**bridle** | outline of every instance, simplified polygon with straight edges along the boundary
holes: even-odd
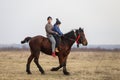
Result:
[[[79,34],[76,39],[76,43],[79,44],[78,40],[80,39],[80,34]]]
[[[74,30],[74,34],[76,38],[75,41],[78,45],[80,43],[78,42],[80,38],[80,33],[77,37],[77,34]]]

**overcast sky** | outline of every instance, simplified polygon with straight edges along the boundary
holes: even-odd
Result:
[[[27,36],[32,36],[41,35],[45,36],[46,35],[44,27],[47,22],[46,19],[48,16],[52,16],[53,18],[53,25],[55,22],[55,18],[58,18],[62,21],[61,30],[65,33],[73,29],[76,29],[80,27],[84,28],[87,40],[88,40],[89,44],[120,44],[120,0],[0,0],[0,44],[9,44],[18,43]]]

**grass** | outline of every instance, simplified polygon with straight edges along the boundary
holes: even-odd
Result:
[[[62,70],[62,69],[56,72],[52,72],[49,70],[53,67],[58,66],[58,59],[53,57],[42,54],[41,53],[39,61],[41,65],[45,71],[45,75],[41,75],[38,69],[34,63],[34,62],[31,63],[31,67],[32,75],[27,75],[26,71],[25,73],[26,63],[27,59],[30,54],[30,52],[28,51],[1,51],[0,54],[0,80],[120,80],[120,52],[108,52],[104,51],[100,52],[71,52],[68,58],[67,67],[68,70],[71,74],[72,75],[68,76],[63,75]]]

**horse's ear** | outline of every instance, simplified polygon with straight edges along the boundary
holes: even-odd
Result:
[[[79,27],[79,30],[81,30],[81,27]]]
[[[72,29],[72,31],[76,32],[77,29]]]

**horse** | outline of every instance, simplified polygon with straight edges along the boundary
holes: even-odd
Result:
[[[77,45],[82,44],[83,46],[87,46],[88,43],[85,36],[84,31],[82,28],[78,28],[80,29],[75,29],[70,31],[70,32],[67,33],[62,36],[61,37],[60,43],[58,49],[59,47],[59,52],[57,53],[56,54],[59,60],[59,65],[58,67],[54,67],[50,70],[53,71],[57,71],[61,68],[63,67],[63,71],[64,75],[70,75],[70,74],[67,70],[66,65],[68,56],[71,50],[72,45],[73,45],[76,41]],[[52,55],[52,51],[51,44],[48,38],[44,37],[40,35],[39,36],[31,37],[26,37],[22,42],[21,40],[21,44],[28,43],[29,43],[29,47],[30,47],[31,54],[28,59],[27,62],[26,66],[26,70],[27,74],[32,74],[30,70],[30,64],[33,59],[34,59],[34,62],[38,68],[41,73],[41,74],[45,74],[45,72],[39,63],[38,58],[39,60],[40,51],[48,55]]]

